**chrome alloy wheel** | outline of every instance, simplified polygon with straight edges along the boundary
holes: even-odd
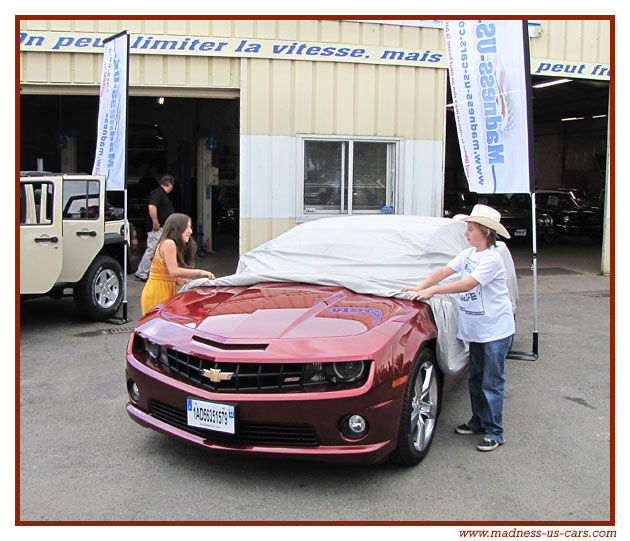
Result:
[[[427,448],[431,441],[437,418],[438,408],[439,387],[437,377],[433,363],[429,361],[425,361],[420,368],[414,384],[413,395],[411,403],[410,428],[411,439],[415,448],[418,452],[422,452]]]
[[[113,270],[105,268],[99,272],[94,281],[94,288],[93,293],[95,302],[101,309],[110,309],[117,301],[120,294],[120,282],[117,273]]]

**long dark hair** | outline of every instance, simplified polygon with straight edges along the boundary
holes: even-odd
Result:
[[[191,235],[191,237],[188,243],[184,243],[182,237],[183,233],[186,229],[191,218],[185,214],[179,213],[173,213],[167,219],[164,224],[162,234],[155,249],[165,240],[170,239],[174,241],[177,249],[177,262],[180,267],[192,268],[195,262],[196,244]]]

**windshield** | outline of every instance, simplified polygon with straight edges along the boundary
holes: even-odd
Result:
[[[552,194],[547,196],[546,202],[546,206],[552,209],[558,209],[565,210],[578,208],[582,204],[573,194],[569,193],[561,193],[559,194]]]

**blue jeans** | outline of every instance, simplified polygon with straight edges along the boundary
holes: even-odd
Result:
[[[502,444],[504,443],[502,414],[504,393],[504,363],[510,348],[513,336],[485,343],[470,343],[469,389],[472,411],[472,417],[468,424],[475,432],[480,432]]]

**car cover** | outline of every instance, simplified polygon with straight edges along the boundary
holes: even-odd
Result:
[[[324,218],[301,224],[241,256],[235,274],[213,280],[201,279],[190,281],[182,290],[211,286],[248,286],[263,282],[293,282],[343,287],[357,293],[388,297],[407,298],[410,294],[400,292],[404,286],[415,286],[437,269],[445,265],[469,245],[464,236],[466,223],[446,218],[394,215],[355,215],[346,217]],[[438,330],[436,355],[440,369],[447,374],[459,372],[468,362],[468,345],[456,338],[458,319],[458,294],[448,295],[437,295],[424,302],[431,306]],[[514,264],[505,243],[499,242],[498,246],[506,266],[508,286],[515,312],[518,296]],[[459,279],[459,274],[453,274],[446,282]]]

